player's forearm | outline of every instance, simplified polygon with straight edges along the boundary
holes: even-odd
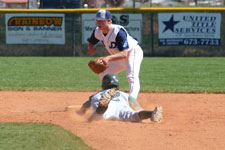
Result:
[[[96,45],[92,44],[93,43],[88,42],[88,53],[92,54],[96,52]]]
[[[96,110],[97,115],[98,114],[102,114],[106,112],[104,111],[106,111],[108,107],[103,107],[99,106]]]
[[[128,51],[124,50],[124,51],[117,53],[113,55],[107,56],[108,61],[113,61],[123,59],[128,57]]]
[[[84,103],[83,104],[79,111],[76,113],[81,114],[85,114],[87,110],[87,109],[91,107],[91,100],[90,99],[88,100]]]

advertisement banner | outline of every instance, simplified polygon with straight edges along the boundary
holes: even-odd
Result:
[[[207,46],[205,45],[214,46],[219,46],[220,44],[220,34],[221,18],[221,14],[219,13],[159,13],[158,16],[158,23],[159,27],[158,36],[158,41],[159,45],[163,46],[172,45],[182,45]]]
[[[135,38],[140,44],[142,40],[141,36],[142,32],[142,15],[140,14],[128,14],[122,13],[124,14],[112,14],[112,20],[113,24],[118,24],[123,26],[133,38]],[[93,31],[96,27],[96,22],[94,18],[95,18],[96,14],[90,13],[88,14],[82,14],[82,44],[87,44],[88,42],[87,40],[91,35]]]
[[[18,13],[16,14],[10,13],[5,15],[6,29],[6,44],[65,44],[65,19],[64,14],[34,14]]]

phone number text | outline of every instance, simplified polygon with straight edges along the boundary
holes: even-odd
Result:
[[[209,46],[219,46],[220,44],[220,39],[195,39],[191,38],[193,39],[159,39],[159,45],[163,46],[174,45],[187,45],[200,46],[204,46],[202,45],[206,46],[208,45]]]

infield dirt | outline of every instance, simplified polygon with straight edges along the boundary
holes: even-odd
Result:
[[[91,112],[88,112],[86,116],[81,116],[71,111],[65,111],[66,107],[71,105],[78,106],[74,109],[78,109],[80,105],[88,99],[95,92],[57,92],[35,91],[0,91],[0,122],[50,122],[59,125],[69,131],[82,138],[86,144],[98,150],[147,150],[151,149],[158,150],[217,150],[223,150],[225,146],[225,94],[182,94],[160,93],[140,93],[138,98],[141,105],[146,109],[151,110],[157,105],[161,105],[163,108],[163,121],[159,124],[150,122],[150,120],[146,120],[142,123],[134,123],[118,121],[94,121],[90,123],[87,120]]]

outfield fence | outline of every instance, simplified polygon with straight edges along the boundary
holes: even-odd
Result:
[[[133,37],[137,39],[144,51],[144,56],[225,56],[225,8],[213,8],[143,8],[135,9],[113,8],[107,8],[112,12],[113,18],[113,23],[123,25]],[[89,37],[96,25],[94,19],[95,13],[100,9],[14,9],[0,9],[0,56],[92,56],[87,53],[87,38]],[[93,56],[107,55],[107,53],[102,45],[97,44],[98,52]]]

